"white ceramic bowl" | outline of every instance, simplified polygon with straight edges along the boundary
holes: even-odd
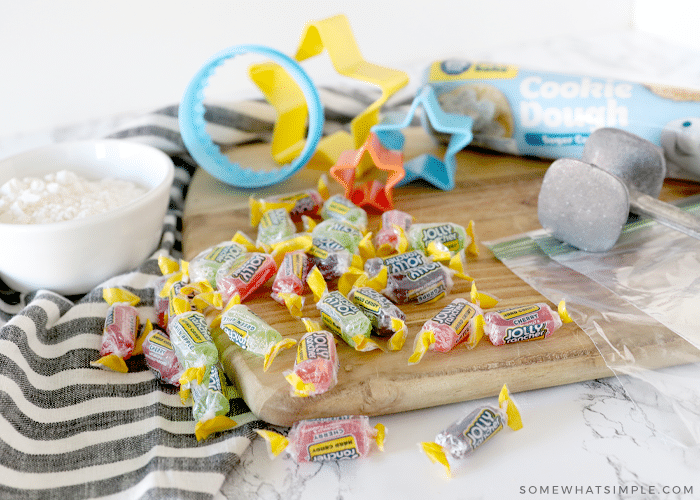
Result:
[[[135,268],[144,261],[155,251],[160,238],[174,174],[174,167],[170,158],[158,149],[137,143],[119,140],[97,140],[60,143],[31,150],[0,161],[0,186],[12,178],[40,177],[48,173],[65,169],[92,180],[109,177],[131,181],[147,189],[146,193],[117,209],[75,220],[37,224],[12,224],[0,223],[0,278],[13,289],[25,292],[40,289],[47,289],[66,295],[86,293],[107,279]]]

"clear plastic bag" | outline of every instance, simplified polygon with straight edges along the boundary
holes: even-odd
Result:
[[[555,240],[546,231],[536,231],[509,239],[486,243],[496,256],[518,276],[553,303],[566,298],[567,309],[576,323],[592,340],[606,364],[618,377],[632,400],[641,405],[649,393],[648,386],[653,387],[664,411],[680,425],[669,425],[669,429],[684,429],[688,432],[671,431],[667,438],[686,446],[700,446],[700,312],[700,242],[657,224],[645,220],[627,225],[616,246],[607,253],[590,253],[581,251]],[[662,367],[684,365],[682,371]]]

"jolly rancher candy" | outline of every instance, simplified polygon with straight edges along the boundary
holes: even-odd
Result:
[[[404,274],[407,270],[421,266],[432,262],[432,260],[424,254],[416,250],[412,250],[407,252],[389,256],[371,258],[365,261],[364,266],[364,270],[370,279],[377,276],[384,267],[389,275],[397,275]]]
[[[233,261],[238,257],[246,252],[246,248],[242,245],[232,240],[228,240],[215,245],[202,251],[189,261],[188,271],[190,280],[194,282],[203,281],[207,281],[212,287],[216,287],[216,274],[219,268],[229,262]]]
[[[137,309],[133,307],[140,301],[139,297],[126,290],[117,288],[104,288],[103,293],[103,298],[109,305],[104,324],[100,352],[100,359],[91,363],[91,366],[102,368],[123,373],[128,371],[125,361],[130,358],[134,350],[140,325],[140,321]]]
[[[141,349],[145,357],[147,366],[156,375],[158,379],[167,384],[178,386],[180,385],[180,378],[183,374],[184,370],[177,357],[167,334],[151,327],[143,334],[144,338],[142,342]],[[146,326],[151,326],[149,321]]]
[[[465,249],[471,254],[478,255],[478,248],[475,242],[475,238],[473,228],[473,222],[470,222],[466,229],[461,225],[449,222],[439,223],[428,223],[412,224],[406,232],[406,236],[411,248],[422,252],[427,255],[438,256],[446,254],[444,258],[447,259],[461,250]],[[440,260],[444,260],[441,256]]]
[[[363,314],[361,310],[340,292],[336,290],[329,292],[324,279],[319,270],[315,266],[309,273],[307,280],[316,300],[316,307],[320,310],[323,323],[334,333],[338,335],[349,345],[359,351],[367,351],[379,348],[378,344],[370,339],[372,328],[371,320]]]
[[[303,296],[306,285],[306,280],[310,266],[310,259],[304,250],[297,250],[285,254],[280,265],[273,281],[271,297],[279,303],[285,305],[293,316],[300,316],[304,303],[304,298]]]
[[[216,287],[225,303],[229,302],[234,295],[238,295],[241,302],[271,278],[277,272],[277,264],[271,255],[259,252],[252,252],[241,255],[232,262],[222,267],[217,271],[216,280]]]
[[[558,311],[553,311],[546,303],[539,303],[494,311],[488,312],[484,314],[485,323],[484,328],[486,334],[493,345],[498,346],[509,343],[522,341],[544,339],[550,336],[565,323],[573,321],[566,311],[565,303],[562,299],[558,306]]]
[[[379,291],[395,303],[406,303],[410,302],[425,303],[433,302],[445,296],[451,291],[453,284],[452,275],[453,271],[438,262],[428,261],[427,263],[418,265],[414,267],[406,267],[403,271],[390,273],[390,267],[386,265],[380,268],[376,275],[371,277],[367,271],[354,282],[356,287],[368,286]],[[405,254],[400,254],[392,257],[400,257]]]
[[[448,455],[455,459],[461,459],[472,453],[506,425],[513,430],[518,430],[522,428],[522,422],[519,410],[511,398],[506,385],[504,385],[499,395],[499,402],[498,406],[487,405],[477,408],[465,417],[455,422],[438,434],[433,442],[422,442],[421,446],[426,455],[435,463],[439,463],[445,466],[447,473],[451,475],[451,468],[448,459]]]
[[[327,179],[325,175],[320,175],[318,182],[317,190],[312,189],[286,194],[270,196],[266,198],[256,199],[251,196],[249,199],[249,203],[252,227],[257,226],[261,219],[263,214],[270,209],[283,208],[288,212],[293,220],[298,220],[304,215],[309,216],[313,216],[317,215],[328,196],[327,183]]]
[[[330,219],[332,220],[326,220],[316,225],[311,231],[312,237],[323,237],[332,239],[341,245],[351,253],[358,253],[360,242],[364,239],[364,234],[358,227],[351,223],[346,221]]]
[[[192,411],[195,422],[195,435],[198,441],[208,438],[211,434],[237,427],[236,421],[227,416],[230,410],[230,404],[225,389],[227,382],[220,363],[209,367],[207,375],[202,381],[194,381],[189,385],[192,399]]]
[[[263,215],[258,226],[258,230],[256,244],[257,248],[268,248],[277,243],[291,236],[296,233],[296,227],[289,214],[283,207],[266,211]]]
[[[479,307],[462,298],[456,298],[439,312],[431,319],[425,322],[415,339],[413,353],[409,359],[410,364],[418,363],[429,349],[440,352],[448,352],[461,342],[466,342],[471,349],[476,346],[483,335],[483,313]]]
[[[323,329],[318,324],[308,319],[303,320],[307,330],[300,340],[297,346],[297,352],[293,368],[284,373],[286,380],[291,384],[293,396],[302,397],[315,396],[326,392],[336,386],[339,366],[339,359],[337,353],[333,334]]]
[[[352,266],[354,254],[348,250],[335,240],[324,236],[315,236],[312,241],[312,245],[307,252],[311,259],[313,266],[317,267],[326,281],[338,278],[347,272]]]
[[[192,306],[187,299],[180,297],[175,297],[172,306],[174,314],[170,319],[168,325],[168,334],[177,358],[185,371],[180,380],[182,386],[196,379],[200,384],[209,368],[214,365],[220,360],[218,350],[211,337],[209,327],[205,317],[201,312],[192,310]]]
[[[413,221],[413,217],[409,214],[398,210],[390,210],[383,213],[381,219],[381,226],[375,237],[376,254],[380,256],[386,256],[398,253],[404,253],[408,248],[408,241],[405,235]]]
[[[234,296],[221,313],[212,323],[212,328],[217,328],[223,331],[233,343],[245,350],[261,356],[267,356],[274,349],[291,347],[297,342],[292,339],[284,339],[280,333],[257,315],[245,305],[240,303],[238,297]]]
[[[273,458],[286,450],[296,462],[318,462],[333,461],[362,458],[367,456],[371,450],[373,441],[382,452],[386,430],[382,424],[378,424],[374,427],[370,426],[368,416],[343,416],[297,421],[291,428],[287,437],[269,430],[255,430],[259,435],[268,441]]]
[[[349,222],[363,232],[367,229],[368,219],[366,211],[353,203],[342,195],[336,194],[327,199],[322,206],[320,213],[321,217],[325,220],[331,219]]]
[[[388,344],[390,350],[401,350],[405,341],[406,333],[405,314],[399,308],[383,295],[369,287],[363,287],[359,288],[352,288],[348,297],[370,320],[373,328],[373,333],[380,336],[390,336]]]

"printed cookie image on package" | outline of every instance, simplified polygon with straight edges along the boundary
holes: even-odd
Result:
[[[667,164],[667,177],[700,180],[700,91],[657,85],[650,85],[601,77],[553,73],[523,69],[517,66],[474,62],[453,59],[433,62],[426,70],[425,81],[434,88],[440,105],[445,112],[468,115],[474,120],[472,145],[510,154],[552,159],[565,158],[580,158],[587,138],[593,130],[604,127],[619,128],[646,139],[663,149]],[[450,137],[442,137],[426,124],[426,128],[439,139],[447,141]]]

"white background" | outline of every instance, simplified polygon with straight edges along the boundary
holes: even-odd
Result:
[[[402,70],[413,61],[428,61],[444,57],[470,58],[484,50],[563,35],[639,28],[671,38],[685,37],[681,42],[697,43],[693,22],[700,16],[697,1],[665,0],[662,13],[669,13],[669,5],[682,16],[658,14],[660,2],[649,0],[590,0],[583,2],[555,0],[488,0],[439,0],[416,2],[365,0],[346,1],[324,0],[264,0],[243,2],[238,0],[60,0],[0,0],[0,137],[65,126],[123,113],[140,113],[178,102],[189,80],[206,60],[221,49],[240,44],[262,44],[293,56],[306,23],[342,13],[347,16],[363,56],[371,62]]]

